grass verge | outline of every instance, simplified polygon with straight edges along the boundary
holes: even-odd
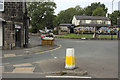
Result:
[[[91,34],[82,34],[84,35],[80,34],[79,35],[77,34],[68,34],[66,35],[55,35],[58,37],[63,37],[76,38],[93,38],[93,35]],[[97,38],[109,38],[114,37],[112,38],[117,38],[117,35],[111,35],[113,36],[109,35],[98,35]]]

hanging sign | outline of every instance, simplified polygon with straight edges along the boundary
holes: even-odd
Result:
[[[15,28],[20,29],[21,29],[21,25],[15,25]]]

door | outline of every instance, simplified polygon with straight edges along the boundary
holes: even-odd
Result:
[[[3,42],[2,44],[3,40],[3,38],[2,34],[3,36],[2,27],[1,22],[0,24],[0,47],[2,47]]]
[[[16,29],[15,32],[15,46],[17,47],[21,47],[21,30],[20,29]]]

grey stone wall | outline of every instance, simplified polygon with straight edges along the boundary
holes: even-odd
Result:
[[[21,2],[5,2],[4,5],[4,12],[2,13],[2,17],[5,21],[6,19],[6,24],[4,26],[4,49],[9,49],[10,48],[10,44],[12,44],[12,47],[15,47],[15,26],[13,25],[18,24],[22,24],[21,31],[21,44],[23,47],[23,41],[24,37],[23,32],[24,32],[23,23],[23,3]]]

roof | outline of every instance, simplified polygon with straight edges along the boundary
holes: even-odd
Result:
[[[72,26],[74,24],[61,24],[58,26]]]
[[[79,16],[75,15],[75,18],[78,20],[109,20],[109,18],[102,16]]]

